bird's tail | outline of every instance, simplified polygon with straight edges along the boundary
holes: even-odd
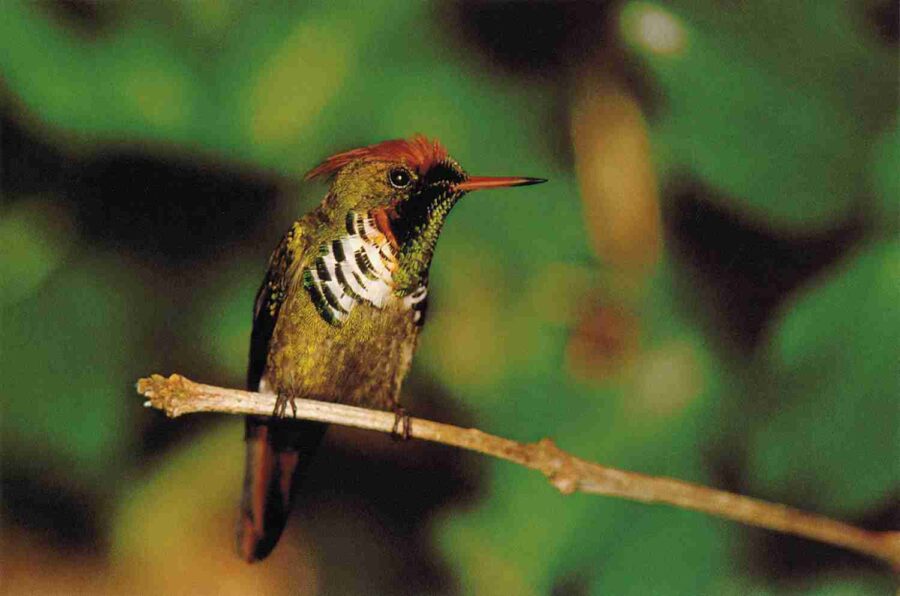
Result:
[[[314,422],[273,419],[260,417],[246,417],[246,465],[243,492],[237,536],[237,547],[239,555],[249,563],[264,559],[274,548],[286,524],[295,490],[325,433],[328,425]]]

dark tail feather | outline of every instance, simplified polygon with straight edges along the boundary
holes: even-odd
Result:
[[[249,563],[264,559],[274,548],[286,524],[294,493],[299,483],[327,429],[327,424],[303,421],[277,420],[258,417],[246,417],[246,469],[237,538],[238,554]]]

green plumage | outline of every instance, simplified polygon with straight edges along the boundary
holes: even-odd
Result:
[[[273,291],[262,298],[266,304],[257,307],[277,315],[268,345],[266,366],[263,377],[268,388],[284,398],[299,397],[389,409],[397,405],[401,383],[409,369],[420,326],[415,324],[413,313],[398,300],[389,302],[383,309],[364,302],[358,303],[341,326],[331,325],[317,309],[303,285],[303,273],[318,255],[318,248],[346,235],[345,221],[348,211],[364,211],[384,206],[397,199],[398,191],[386,183],[389,164],[377,162],[356,164],[338,174],[327,197],[319,207],[294,223],[271,258],[267,279]],[[429,263],[419,259],[414,277],[426,276]]]
[[[297,397],[403,412],[398,403],[401,385],[409,369],[424,316],[428,271],[442,227],[453,205],[469,190],[538,183],[537,179],[516,178],[470,179],[438,143],[416,136],[410,140],[390,141],[336,155],[314,170],[311,175],[334,175],[331,187],[321,205],[294,223],[273,253],[255,303],[247,384],[249,389],[277,393],[279,404],[274,418],[251,417],[247,419],[247,464],[238,533],[238,551],[247,562],[266,557],[276,544],[285,525],[296,486],[324,434],[325,424],[291,420],[288,405]]]

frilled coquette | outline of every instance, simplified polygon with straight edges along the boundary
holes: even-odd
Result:
[[[408,140],[393,140],[336,154],[309,172],[307,179],[326,179],[331,185],[321,205],[295,222],[274,251],[255,303],[247,388],[277,393],[279,405],[273,418],[250,417],[247,421],[247,464],[238,533],[238,551],[246,561],[263,559],[274,547],[284,527],[297,484],[325,431],[326,425],[283,419],[293,399],[299,397],[391,409],[402,415],[399,399],[401,384],[408,372],[425,312],[429,268],[440,232],[452,207],[468,192],[478,189],[536,184],[542,179],[515,177],[470,177],[439,143],[418,135]]]

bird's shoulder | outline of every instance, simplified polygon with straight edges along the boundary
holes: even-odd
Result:
[[[315,218],[308,214],[293,222],[271,254],[268,263],[266,275],[257,295],[255,307],[255,316],[259,317],[263,310],[268,310],[269,316],[276,316],[278,308],[285,299],[294,279],[306,260],[314,243],[317,229]]]

